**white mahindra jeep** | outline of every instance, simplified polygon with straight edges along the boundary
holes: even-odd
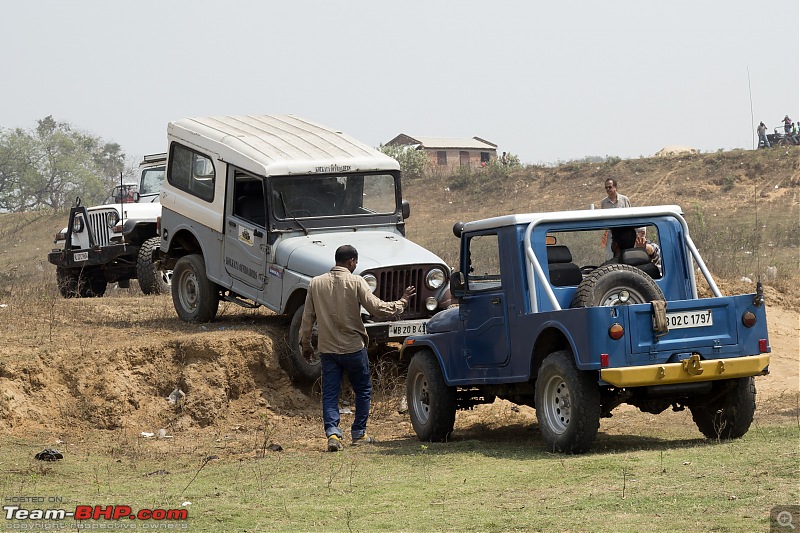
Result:
[[[161,244],[162,268],[174,270],[172,293],[175,308],[181,320],[204,322],[215,318],[220,299],[246,307],[262,306],[292,317],[289,335],[291,351],[286,367],[296,381],[315,381],[320,373],[318,353],[309,361],[302,356],[299,344],[299,329],[309,280],[333,268],[335,249],[349,243],[360,251],[357,273],[365,278],[376,295],[387,302],[400,298],[406,285],[417,286],[417,295],[400,318],[385,320],[362,313],[370,338],[376,342],[399,341],[412,334],[424,332],[428,318],[451,303],[448,282],[450,271],[442,259],[404,237],[410,205],[401,199],[401,176],[397,161],[337,131],[293,116],[264,115],[182,119],[168,125],[169,156],[162,194]]]
[[[97,297],[104,295],[108,283],[117,282],[120,287],[129,287],[130,279],[137,279],[143,294],[158,294],[169,292],[171,272],[159,270],[153,260],[160,244],[157,229],[157,221],[161,211],[159,196],[165,172],[166,153],[146,155],[139,166],[139,183],[114,187],[113,203],[89,208],[81,205],[79,198],[70,210],[68,226],[55,235],[56,248],[48,255],[48,261],[56,266],[58,288],[63,297]]]

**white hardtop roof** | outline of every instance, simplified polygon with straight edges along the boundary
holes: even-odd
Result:
[[[207,151],[213,151],[222,160],[262,175],[277,175],[392,170],[400,170],[396,160],[340,132],[292,115],[245,115],[190,118],[170,122],[168,126],[168,137]]]
[[[515,225],[548,222],[608,220],[618,220],[624,218],[671,216],[683,220],[681,207],[676,205],[655,206],[607,209],[596,209],[535,213],[507,215],[469,222],[464,225],[464,231],[475,231]]]

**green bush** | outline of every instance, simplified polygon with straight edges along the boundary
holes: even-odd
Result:
[[[428,157],[423,151],[417,150],[410,146],[390,146],[381,144],[378,148],[379,151],[397,160],[405,177],[408,178],[419,178],[424,175],[426,166],[428,162]]]

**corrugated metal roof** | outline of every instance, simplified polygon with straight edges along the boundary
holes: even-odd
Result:
[[[202,147],[211,148],[210,144],[215,144],[214,148],[224,160],[236,163],[236,159],[244,159],[256,164],[267,174],[309,172],[320,172],[317,167],[328,167],[333,164],[340,166],[349,165],[354,170],[375,170],[400,168],[395,160],[341,132],[292,115],[244,115],[188,118],[169,123],[168,133],[191,143],[197,134],[208,140],[202,143]]]
[[[496,145],[477,138],[441,137],[409,136],[405,134],[401,134],[386,144],[417,144],[429,149],[465,149],[488,150],[496,150]]]

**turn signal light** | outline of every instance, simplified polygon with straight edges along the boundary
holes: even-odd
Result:
[[[742,316],[742,322],[744,326],[749,328],[753,327],[756,323],[756,315],[751,311],[746,311]]]
[[[610,338],[614,340],[620,340],[624,335],[624,329],[621,324],[615,323],[610,326],[608,332]]]
[[[414,339],[412,338],[408,338],[404,340],[404,344],[409,346],[414,344]]]

